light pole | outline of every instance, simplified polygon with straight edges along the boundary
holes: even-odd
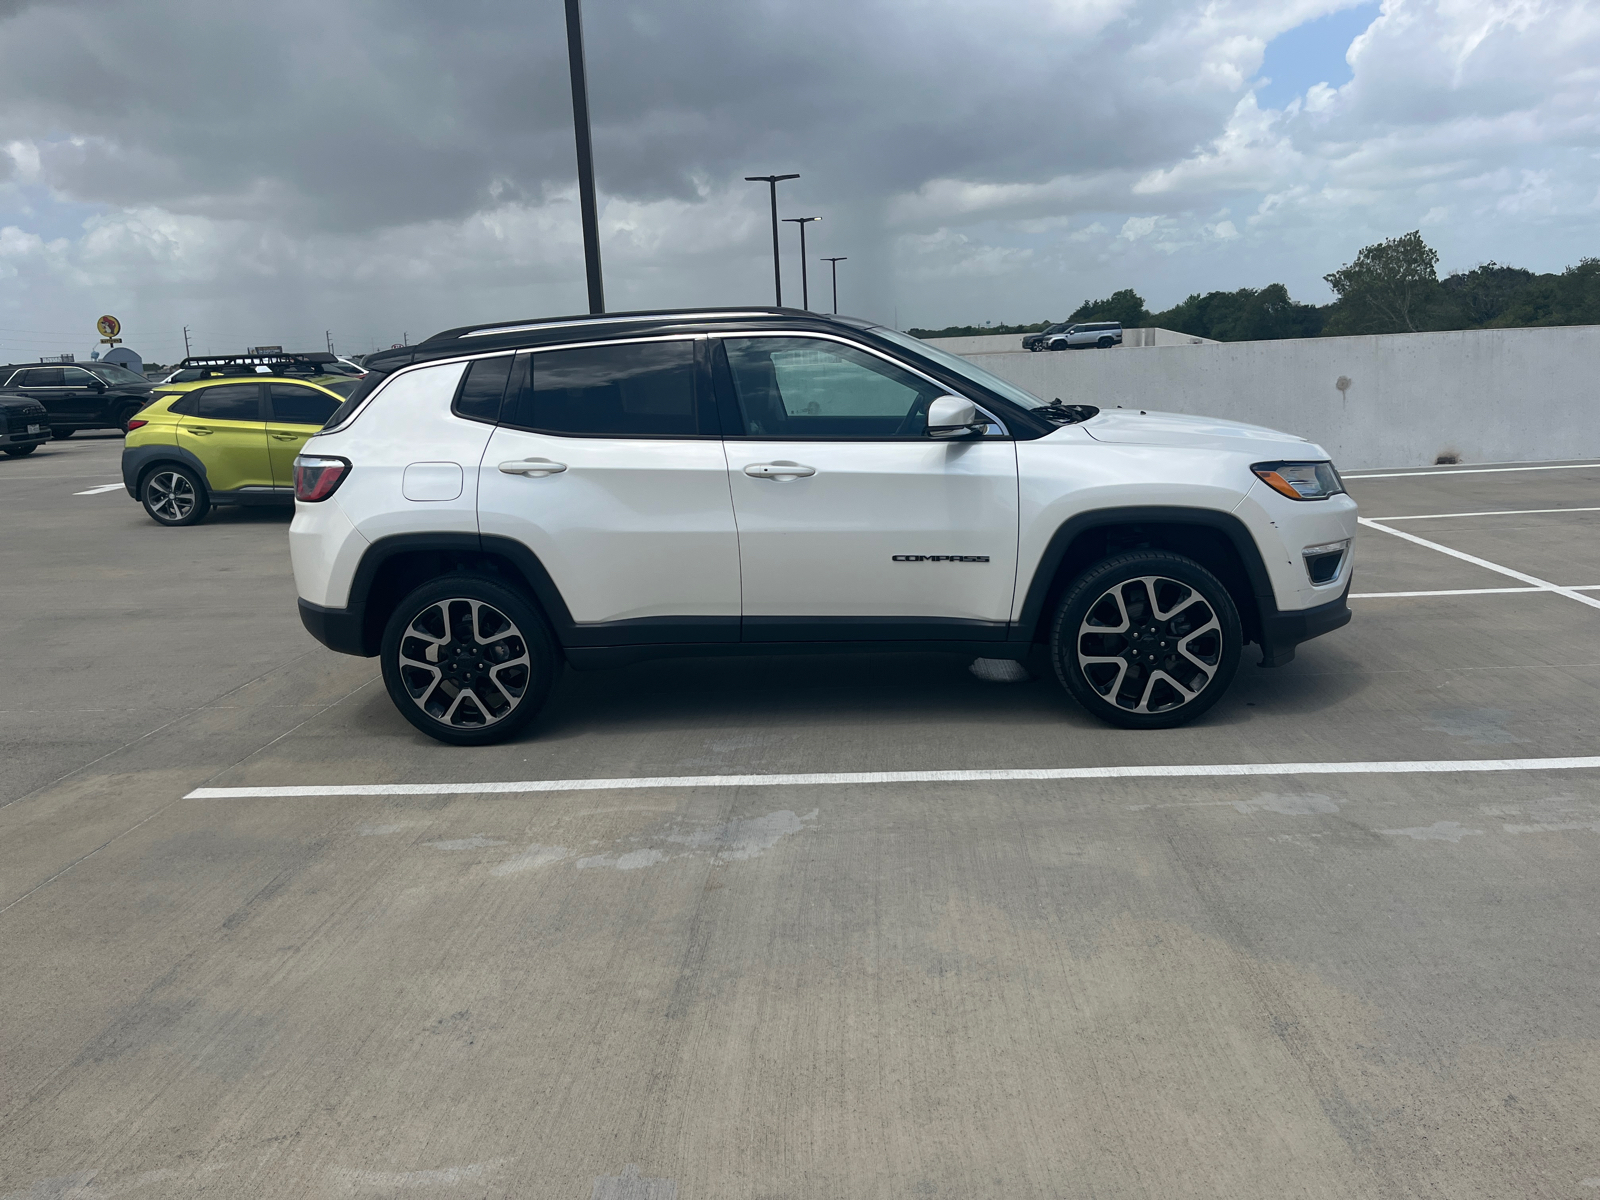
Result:
[[[581,212],[590,314],[602,314],[605,310],[596,205],[596,197],[580,7],[580,0],[565,0],[565,9]]]
[[[838,310],[837,287],[837,261],[847,261],[847,256],[826,257],[822,260],[831,263],[832,275],[833,301],[833,313],[837,316]]]
[[[797,173],[773,175],[745,177],[746,181],[757,181],[768,182],[770,191],[774,264],[775,294],[776,306],[782,308],[781,289],[781,270],[779,248],[777,207],[776,202],[776,183],[801,177]]]
[[[784,218],[786,223],[795,223],[799,226],[801,255],[803,299],[803,308],[809,311],[809,306],[805,236],[805,224],[814,221],[821,221],[821,217],[804,217],[800,218]]]

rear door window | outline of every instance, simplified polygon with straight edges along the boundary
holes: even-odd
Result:
[[[619,438],[720,436],[714,404],[698,385],[695,340],[685,339],[654,342],[622,343],[532,353],[531,379],[509,395],[501,422],[517,428],[563,435]]]
[[[196,391],[171,406],[171,410],[197,419],[259,422],[263,420],[260,386],[255,384],[218,385]]]
[[[59,387],[65,387],[62,368],[56,367],[34,368],[25,372],[21,386],[34,388]]]
[[[288,384],[272,384],[268,386],[271,410],[270,421],[280,423],[322,427],[340,404],[339,400],[315,389]]]

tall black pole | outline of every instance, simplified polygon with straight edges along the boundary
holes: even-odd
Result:
[[[777,307],[782,307],[781,288],[781,263],[778,231],[779,221],[776,200],[776,183],[800,177],[798,173],[745,177],[746,181],[757,181],[768,182],[770,188],[775,290],[775,302]]]
[[[584,244],[589,308],[592,315],[605,312],[596,202],[596,194],[581,21],[580,0],[565,0],[566,22],[579,185],[579,195]]]
[[[847,261],[847,256],[828,257],[823,259],[831,264],[832,270],[833,312],[837,316],[838,310],[837,285],[837,261]]]
[[[805,225],[810,222],[821,221],[821,217],[803,217],[801,218],[784,218],[785,222],[796,223],[800,230],[801,256],[803,296],[803,307],[809,311],[806,252],[805,243]]]

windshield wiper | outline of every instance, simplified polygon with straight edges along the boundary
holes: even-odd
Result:
[[[1058,397],[1048,403],[1031,411],[1059,425],[1069,425],[1086,421],[1097,415],[1101,409],[1094,406],[1079,404],[1066,404]]]

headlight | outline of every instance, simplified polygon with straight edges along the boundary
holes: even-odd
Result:
[[[1331,462],[1270,462],[1253,464],[1252,470],[1256,476],[1279,493],[1293,500],[1320,500],[1345,492],[1342,481]]]

